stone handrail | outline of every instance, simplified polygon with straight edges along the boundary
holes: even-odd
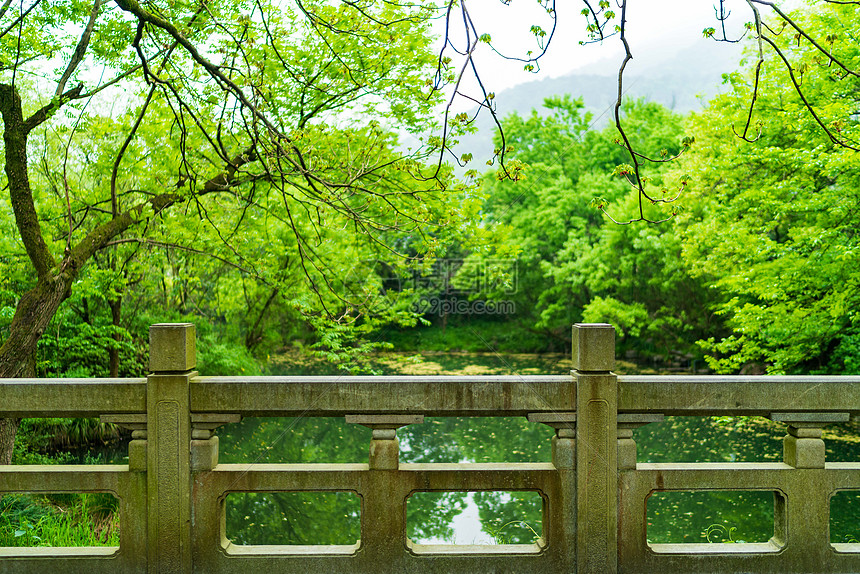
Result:
[[[729,572],[860,572],[860,544],[829,543],[830,497],[839,490],[860,490],[860,463],[826,463],[821,427],[860,414],[860,377],[622,376],[614,375],[614,330],[607,324],[574,325],[573,373],[561,376],[201,377],[196,371],[194,326],[188,324],[162,324],[150,328],[150,375],[144,379],[0,379],[0,417],[97,416],[132,429],[128,465],[0,466],[0,492],[110,492],[120,500],[120,547],[103,548],[0,548],[0,572],[114,573],[379,572],[498,573]],[[426,491],[537,491],[544,502],[543,538],[533,545],[462,546],[413,544],[406,536],[405,503],[410,493]],[[361,536],[358,544],[345,546],[235,546],[225,538],[224,500],[229,492],[350,491],[361,498]],[[435,464],[400,464],[396,428],[422,422],[424,416],[522,416],[554,428],[551,463]],[[367,464],[219,464],[217,427],[245,416],[339,416],[372,429]],[[787,424],[783,463],[637,463],[633,429],[667,415],[762,415]],[[774,493],[774,536],[765,544],[649,544],[646,538],[646,503],[651,493],[674,490],[760,490]]]

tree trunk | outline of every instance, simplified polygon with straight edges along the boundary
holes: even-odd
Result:
[[[35,287],[23,294],[17,305],[15,315],[9,328],[9,335],[0,348],[0,379],[34,377],[37,343],[61,304],[68,295],[80,268],[99,250],[104,248],[111,239],[118,236],[134,224],[173,205],[180,197],[172,192],[157,194],[97,225],[75,245],[68,245],[59,266],[44,239],[30,184],[27,163],[27,140],[29,132],[44,122],[64,104],[80,95],[83,85],[66,92],[61,98],[42,108],[24,120],[21,98],[13,84],[0,83],[0,117],[2,115],[5,164],[9,197],[14,213],[17,230],[37,278]],[[203,192],[197,195],[225,190],[236,181],[237,171],[242,165],[257,160],[252,150],[247,150],[229,162],[225,171],[206,182]],[[10,463],[18,422],[10,418],[0,421],[0,463]]]
[[[0,419],[0,446],[3,450],[0,450],[0,465],[7,465],[11,464],[17,429],[21,419]]]
[[[0,349],[0,378],[26,378],[35,376],[35,360],[38,340],[47,327],[63,300],[67,297],[73,278],[71,273],[66,272],[59,277],[42,277],[34,288],[24,294],[19,301],[9,331],[9,335]],[[0,419],[0,464],[10,464],[19,421],[18,419]]]
[[[109,299],[108,304],[110,308],[112,317],[112,324],[117,331],[113,335],[113,339],[117,342],[117,346],[113,347],[109,349],[109,368],[110,372],[109,376],[112,378],[118,378],[119,374],[120,356],[119,344],[122,340],[122,336],[118,331],[121,325],[121,320],[122,298],[118,297],[115,299]]]
[[[269,309],[279,293],[279,288],[274,288],[263,307],[260,311],[254,324],[247,332],[245,338],[245,346],[249,351],[253,351],[255,347],[259,344],[263,337],[263,321],[267,314]]]

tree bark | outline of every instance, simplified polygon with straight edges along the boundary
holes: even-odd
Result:
[[[119,375],[120,355],[119,344],[123,338],[118,330],[121,325],[122,297],[119,296],[115,299],[108,299],[108,304],[110,308],[112,317],[112,324],[117,330],[113,335],[113,339],[117,342],[117,346],[109,349],[109,362],[110,378],[117,378]]]
[[[44,277],[55,264],[54,260],[43,238],[40,224],[33,200],[27,165],[27,140],[30,129],[23,117],[21,99],[15,87],[7,84],[0,84],[0,111],[4,124],[5,166],[10,198],[15,217],[17,227],[26,251],[39,278]]]
[[[0,465],[7,465],[11,464],[17,430],[21,419],[0,419],[0,447],[3,447],[0,451]],[[10,447],[6,448],[7,444]]]
[[[20,236],[38,278],[36,285],[22,296],[18,303],[9,331],[9,335],[0,348],[0,378],[19,378],[35,376],[35,359],[38,340],[68,293],[75,274],[73,266],[66,267],[57,275],[52,274],[56,264],[43,238],[33,199],[27,164],[27,140],[29,132],[36,125],[32,118],[25,121],[22,112],[21,99],[15,86],[0,83],[0,112],[4,121],[5,166],[8,182],[9,194]],[[0,424],[0,463],[10,465],[19,419],[1,419]]]
[[[47,327],[63,300],[68,296],[70,287],[74,277],[69,273],[65,273],[59,277],[46,276],[39,280],[36,286],[22,296],[18,303],[9,331],[9,335],[0,348],[0,378],[22,378],[35,376],[35,360],[38,340]],[[10,464],[19,421],[15,419],[0,419],[0,464]]]

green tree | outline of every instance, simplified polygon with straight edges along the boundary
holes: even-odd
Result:
[[[750,92],[755,89],[756,68],[749,64],[725,78],[731,90],[713,101],[705,111],[692,118],[690,127],[698,142],[693,152],[682,159],[680,168],[691,175],[693,184],[684,218],[684,259],[697,276],[712,278],[714,287],[724,292],[724,301],[716,308],[733,332],[728,336],[708,338],[704,345],[712,352],[711,365],[725,373],[760,364],[775,373],[816,372],[858,372],[860,269],[856,255],[858,243],[860,171],[858,165],[860,77],[835,64],[837,60],[850,69],[859,69],[860,53],[855,34],[860,22],[854,5],[828,5],[791,15],[813,39],[829,47],[833,58],[824,57],[806,38],[787,33],[769,40],[780,51],[777,56],[764,62],[754,109],[749,109]],[[749,124],[747,142],[738,137]],[[802,80],[802,97],[793,84]],[[790,64],[790,73],[782,60],[783,56]]]
[[[697,351],[691,342],[713,330],[709,307],[710,297],[702,279],[693,279],[682,265],[680,240],[664,228],[613,224],[595,207],[613,203],[617,214],[634,219],[639,209],[637,185],[616,168],[626,153],[615,125],[599,130],[589,129],[593,119],[582,111],[582,102],[565,97],[547,98],[545,106],[551,112],[544,117],[534,112],[526,119],[511,115],[502,126],[512,147],[508,157],[527,166],[518,182],[485,177],[488,196],[485,208],[489,220],[500,227],[501,252],[517,256],[517,286],[516,299],[520,328],[541,330],[567,345],[569,324],[580,321],[608,321],[618,327],[623,348],[667,356]],[[656,104],[633,100],[624,104],[628,138],[636,148],[656,157],[672,157],[687,147],[682,141],[681,117]],[[647,185],[664,189],[666,194],[678,193],[668,188],[672,181],[683,181],[684,177],[664,177],[665,163],[652,173]],[[502,299],[508,294],[489,293]]]
[[[434,127],[429,114],[439,99],[425,81],[434,72],[427,22],[433,11],[420,4],[303,2],[290,6],[265,1],[175,2],[126,0],[57,2],[37,1],[25,7],[6,2],[0,10],[2,57],[0,76],[0,114],[3,120],[5,175],[3,200],[14,213],[15,242],[9,255],[28,268],[13,278],[21,288],[3,307],[16,309],[4,330],[0,358],[0,378],[34,375],[38,341],[88,265],[107,250],[98,269],[112,272],[118,289],[105,302],[116,306],[133,274],[122,268],[128,256],[117,248],[137,244],[212,255],[279,291],[302,319],[327,334],[321,342],[336,352],[349,352],[349,341],[371,329],[376,316],[388,321],[401,310],[374,300],[377,310],[350,299],[332,279],[367,256],[397,260],[403,243],[429,258],[447,232],[429,235],[427,230],[460,220],[461,207],[448,201],[455,186],[449,170],[437,162],[425,163],[439,142],[405,154],[398,151],[398,137],[387,125],[418,137]],[[0,462],[9,462],[17,421],[0,421]],[[297,289],[293,280],[297,270],[305,278]]]

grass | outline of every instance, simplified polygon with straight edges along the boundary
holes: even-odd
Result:
[[[82,493],[78,494],[52,494],[44,495],[22,494],[8,494],[0,497],[0,547],[64,547],[119,546],[119,518],[116,512],[117,498],[105,493]]]
[[[118,499],[109,493],[7,493],[0,496],[0,547],[83,547],[119,545],[119,528]],[[97,419],[25,419],[19,428],[12,463],[16,465],[98,464],[105,464],[104,455],[85,453],[80,456],[62,449],[93,442],[103,445],[109,440],[115,439],[115,429],[101,424]]]

